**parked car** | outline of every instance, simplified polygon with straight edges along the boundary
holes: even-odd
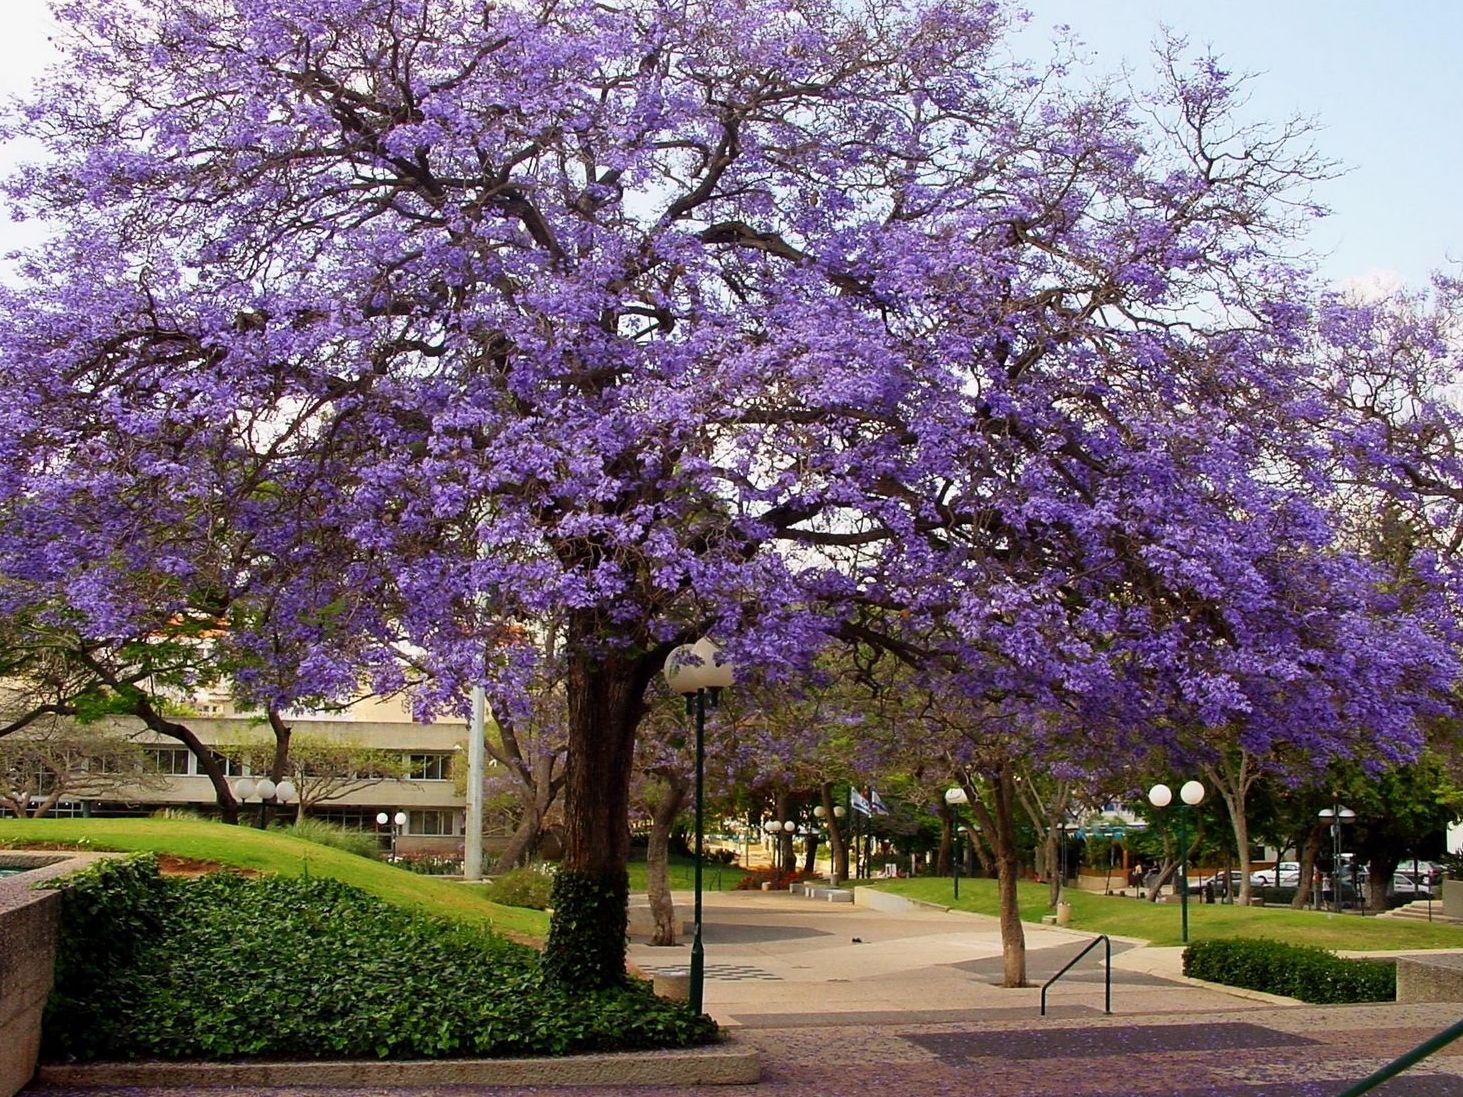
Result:
[[[1282,861],[1277,866],[1253,871],[1250,876],[1251,887],[1265,887],[1296,888],[1300,883],[1300,863],[1293,861]]]
[[[1238,894],[1243,876],[1238,870],[1227,873],[1204,870],[1195,870],[1188,875],[1188,890],[1191,895],[1202,893],[1206,885],[1212,885],[1216,897],[1223,898]]]
[[[1390,890],[1396,896],[1404,900],[1440,897],[1440,878],[1434,878],[1425,868],[1421,868],[1415,876],[1410,867],[1394,873]]]

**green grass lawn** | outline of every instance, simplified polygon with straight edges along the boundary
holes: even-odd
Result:
[[[289,876],[308,874],[336,878],[398,906],[488,928],[522,939],[540,941],[547,935],[548,917],[543,912],[494,904],[485,899],[478,889],[453,881],[427,876],[279,833],[200,820],[148,819],[0,819],[0,847],[17,847],[29,843],[72,845],[91,850],[154,852]]]
[[[748,873],[738,866],[704,863],[703,868],[703,891],[708,892],[735,889],[739,881]],[[674,890],[692,890],[694,881],[694,859],[672,855],[668,871],[670,887]],[[631,855],[632,859],[629,865],[629,891],[632,896],[647,894],[647,868],[643,849],[634,849]]]
[[[1216,938],[1268,938],[1338,950],[1382,950],[1463,948],[1463,926],[1294,910],[1287,907],[1248,907],[1189,902],[1189,935],[1191,941]],[[1130,897],[1098,895],[1069,888],[1066,893],[1072,907],[1071,930],[1145,939],[1156,945],[1181,945],[1181,914],[1178,902],[1151,903]],[[996,881],[988,879],[961,879],[958,904],[953,898],[950,878],[923,877],[877,883],[880,889],[958,909],[993,915],[997,913]],[[1022,921],[1037,922],[1048,912],[1049,889],[1045,884],[1021,883],[1018,892]]]

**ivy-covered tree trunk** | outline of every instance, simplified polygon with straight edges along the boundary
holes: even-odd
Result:
[[[555,983],[577,989],[594,989],[619,984],[625,979],[629,845],[628,814],[635,734],[642,715],[650,662],[648,657],[625,654],[593,641],[593,620],[571,622],[572,651],[566,684],[569,731],[565,785],[565,853],[552,891],[553,915],[542,961],[546,976]]]

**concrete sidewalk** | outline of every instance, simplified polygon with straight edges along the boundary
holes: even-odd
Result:
[[[1113,941],[1111,1015],[1104,1014],[1103,955],[1099,946],[1050,990],[1046,1016],[1039,1015],[1039,988],[1003,989],[999,926],[995,918],[927,907],[891,911],[832,904],[783,893],[714,893],[705,897],[706,1007],[738,1042],[762,1054],[765,1089],[788,1095],[846,1094],[845,1070],[858,1079],[858,1090],[895,1094],[955,1093],[1011,1097],[1332,1097],[1461,1017],[1463,1004],[1321,1006],[1189,980],[1181,974],[1182,949],[1126,940]],[[1462,1041],[1373,1091],[1381,1097],[1463,1097]],[[1092,935],[1026,924],[1028,981],[1040,985],[1081,951]],[[674,950],[632,945],[632,960],[645,971],[686,964],[690,938]],[[677,895],[677,909],[689,915],[691,896]]]
[[[1029,988],[1002,988],[1003,968],[999,924],[993,917],[916,906],[901,912],[822,902],[787,893],[731,892],[706,894],[703,939],[706,956],[705,1009],[726,1027],[773,1027],[786,1023],[823,1025],[890,1022],[896,1016],[911,1023],[1036,1018],[1039,1014],[1040,986],[1091,942],[1092,936],[1053,927],[1025,926]],[[1174,1011],[1266,1009],[1273,1003],[1190,982],[1181,975],[1181,949],[1140,947],[1141,942],[1113,941],[1112,1001],[1114,1014],[1150,1014]],[[1048,992],[1048,1016],[1103,1015],[1103,950],[1099,946]],[[689,965],[689,933],[678,946],[667,948],[631,943],[630,962],[648,975]],[[677,909],[690,917],[691,895],[676,894]]]

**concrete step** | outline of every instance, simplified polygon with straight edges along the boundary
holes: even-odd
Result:
[[[1377,915],[1377,917],[1414,921],[1428,921],[1455,924],[1463,924],[1463,920],[1450,918],[1444,915],[1441,900],[1433,900],[1430,905],[1427,900],[1418,900]]]
[[[854,900],[853,891],[848,889],[823,887],[806,882],[791,885],[789,890],[794,894],[820,901],[852,904]]]

